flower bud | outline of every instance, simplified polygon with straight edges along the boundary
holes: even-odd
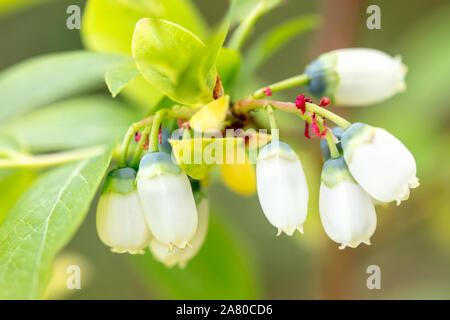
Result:
[[[335,104],[349,106],[365,106],[381,102],[389,98],[397,93],[405,90],[406,86],[404,80],[407,68],[402,63],[399,57],[394,58],[383,52],[378,50],[366,48],[347,48],[332,51],[321,55],[314,61],[307,66],[305,72],[311,79],[307,88],[310,92],[318,97],[326,96],[331,97]]]
[[[304,172],[300,161],[295,152],[286,143],[274,142],[267,145],[260,151],[257,161],[257,190],[258,196],[263,212],[272,225],[278,228],[278,234],[284,232],[289,235],[292,235],[296,229],[303,233],[303,225],[307,215],[308,203],[308,188]]]
[[[154,152],[146,155],[142,158],[139,169],[137,179],[137,188],[141,201],[146,219],[152,233],[157,240],[166,245],[172,247],[182,248],[186,247],[195,234],[197,227],[197,212],[191,186],[186,175],[177,164],[172,161],[170,155],[162,152]]]
[[[132,254],[142,254],[144,249],[148,244],[151,238],[151,234],[147,226],[142,208],[135,185],[136,171],[131,168],[122,168],[111,171],[107,177],[98,204],[96,222],[98,234],[103,243],[111,247],[111,251],[118,253],[128,252]]]
[[[178,264],[181,268],[185,268],[188,261],[195,257],[205,241],[208,227],[209,213],[209,204],[207,199],[204,196],[199,202],[197,206],[198,216],[198,227],[194,237],[190,242],[190,246],[183,249],[175,248],[170,248],[153,238],[149,247],[155,259],[165,264],[169,268],[170,268]]]
[[[361,123],[354,123],[344,133],[341,140],[343,148],[345,160],[352,175],[357,182],[375,199],[381,202],[386,202],[397,201],[397,205],[403,200],[408,199],[410,191],[409,189],[417,187],[419,184],[416,174],[416,165],[414,157],[408,149],[396,138],[384,129],[374,127]]]
[[[321,221],[327,235],[334,241],[341,244],[339,248],[343,249],[347,246],[355,248],[362,242],[370,245],[370,238],[373,234],[376,228],[377,219],[374,205],[368,193],[358,185],[352,177],[343,158],[341,158],[327,160],[324,165],[322,171],[319,201],[319,208]]]

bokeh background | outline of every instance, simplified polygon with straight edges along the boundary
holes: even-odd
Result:
[[[303,138],[303,124],[295,119],[279,116],[282,139],[293,145],[301,157],[310,187],[310,208],[304,235],[276,237],[274,228],[267,222],[259,206],[256,196],[242,197],[228,190],[213,173],[207,191],[212,206],[210,230],[204,248],[185,270],[168,270],[153,260],[150,253],[138,258],[111,254],[98,238],[95,228],[95,211],[91,211],[77,234],[55,262],[54,276],[49,297],[59,299],[149,299],[180,298],[359,299],[435,299],[450,298],[450,138],[450,40],[450,4],[445,0],[413,1],[363,0],[318,1],[290,0],[266,16],[256,25],[255,36],[272,26],[299,14],[318,13],[323,19],[322,27],[298,38],[279,52],[258,71],[257,83],[270,83],[303,71],[305,64],[319,54],[332,49],[352,46],[378,48],[393,55],[400,54],[408,68],[407,91],[380,105],[367,108],[341,108],[335,110],[351,121],[361,121],[385,128],[406,144],[416,158],[421,186],[412,191],[410,199],[398,206],[377,207],[378,225],[370,246],[362,245],[355,249],[337,250],[337,244],[327,238],[320,224],[317,199],[322,161],[317,140],[310,141]],[[36,1],[34,6],[0,13],[0,70],[31,57],[48,53],[83,49],[79,31],[66,29],[66,8],[73,3],[84,9],[85,0],[59,0],[55,1]],[[210,25],[215,25],[227,10],[227,0],[194,0]],[[15,182],[23,179],[0,177],[1,212],[8,210],[6,199],[13,199],[25,187]],[[82,267],[82,289],[69,291],[65,288],[66,267],[76,263]],[[376,3],[381,9],[381,30],[368,30],[366,26],[366,7]],[[368,265],[378,265],[381,269],[381,290],[369,290],[366,286]],[[278,97],[288,100],[294,100],[298,90],[291,90]],[[97,93],[108,95],[106,87]],[[20,175],[33,175],[21,171]]]

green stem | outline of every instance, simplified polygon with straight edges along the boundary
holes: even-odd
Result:
[[[290,88],[295,87],[306,85],[308,84],[310,80],[309,76],[305,74],[301,74],[281,81],[270,85],[264,88],[261,88],[254,92],[252,96],[255,99],[260,99],[266,96],[265,92],[268,87],[272,93],[274,93],[285,90]]]
[[[336,124],[344,129],[344,130],[351,126],[351,123],[345,119],[326,109],[315,104],[310,103],[306,103],[306,110],[317,114],[330,120]]]
[[[331,157],[334,159],[338,158],[340,156],[339,152],[335,143],[330,129],[327,129],[326,141],[327,141],[330,152]]]
[[[150,136],[149,145],[149,152],[154,152],[158,151],[158,142],[159,130],[160,126],[165,114],[166,114],[165,110],[161,110],[155,114],[155,118],[154,119]]]
[[[269,118],[271,130],[271,133],[274,130],[278,129],[278,128],[274,114],[274,112],[270,104],[269,103],[266,107],[266,110]]]
[[[79,149],[70,151],[41,155],[24,155],[9,159],[0,159],[0,168],[43,168],[70,162],[99,155],[105,151],[105,147],[94,147],[90,148]]]
[[[135,153],[131,162],[131,167],[132,167],[136,168],[139,164],[142,154],[142,153],[144,149],[144,145],[146,142],[150,131],[150,127],[146,127],[143,131],[140,139],[135,151]]]

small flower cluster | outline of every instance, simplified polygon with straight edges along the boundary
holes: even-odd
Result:
[[[111,251],[118,253],[142,254],[144,248],[149,247],[156,259],[171,267],[177,264],[184,267],[189,259],[193,257],[203,244],[206,234],[208,222],[208,202],[201,192],[197,181],[190,181],[185,173],[172,160],[169,154],[162,152],[147,153],[142,159],[138,171],[130,167],[121,168],[111,171],[106,179],[97,210],[97,228],[100,239],[107,245],[111,247]]]
[[[347,246],[354,248],[363,242],[369,244],[376,227],[375,203],[385,203],[394,201],[398,204],[409,197],[410,188],[416,188],[419,184],[416,174],[416,163],[411,153],[399,140],[385,130],[360,123],[355,123],[345,130],[339,127],[333,128],[332,132],[337,141],[336,146],[339,154],[332,158],[327,143],[322,139],[321,147],[325,162],[322,170],[319,203],[319,208],[322,225],[330,238],[341,245],[341,250]],[[272,142],[259,153],[257,163],[257,191],[262,209],[267,218],[278,230],[279,235],[282,231],[291,236],[297,229],[303,234],[303,225],[307,216],[309,194],[306,179],[300,160],[290,146],[281,142]],[[305,100],[303,95],[297,99],[297,103]],[[322,137],[321,131],[314,134]]]

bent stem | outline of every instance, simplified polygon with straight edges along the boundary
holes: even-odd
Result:
[[[317,114],[330,120],[345,130],[352,125],[351,124],[351,123],[345,119],[330,111],[324,108],[312,103],[310,103],[306,102],[306,110]]]
[[[269,103],[266,107],[266,110],[269,118],[271,130],[271,134],[273,130],[277,130],[278,128],[274,114],[274,112],[270,104]]]
[[[105,151],[105,146],[100,146],[98,147],[86,148],[69,151],[50,154],[40,155],[23,155],[16,157],[8,159],[0,159],[0,168],[43,168],[47,167],[66,163],[91,157],[99,155]]]
[[[310,77],[309,76],[305,74],[300,74],[302,75],[295,76],[281,81],[259,89],[252,94],[252,98],[256,99],[260,99],[266,96],[265,92],[268,87],[272,93],[274,93],[288,89],[294,87],[307,85],[310,81]]]
[[[330,129],[327,129],[326,140],[327,141],[330,152],[331,158],[335,159],[339,157],[340,156],[339,152],[335,143]]]
[[[131,167],[137,167],[139,164],[140,159],[142,155],[142,153],[144,149],[144,145],[146,142],[147,141],[150,130],[150,127],[145,127],[145,128],[142,133],[141,137],[135,151],[135,153],[131,162]]]

